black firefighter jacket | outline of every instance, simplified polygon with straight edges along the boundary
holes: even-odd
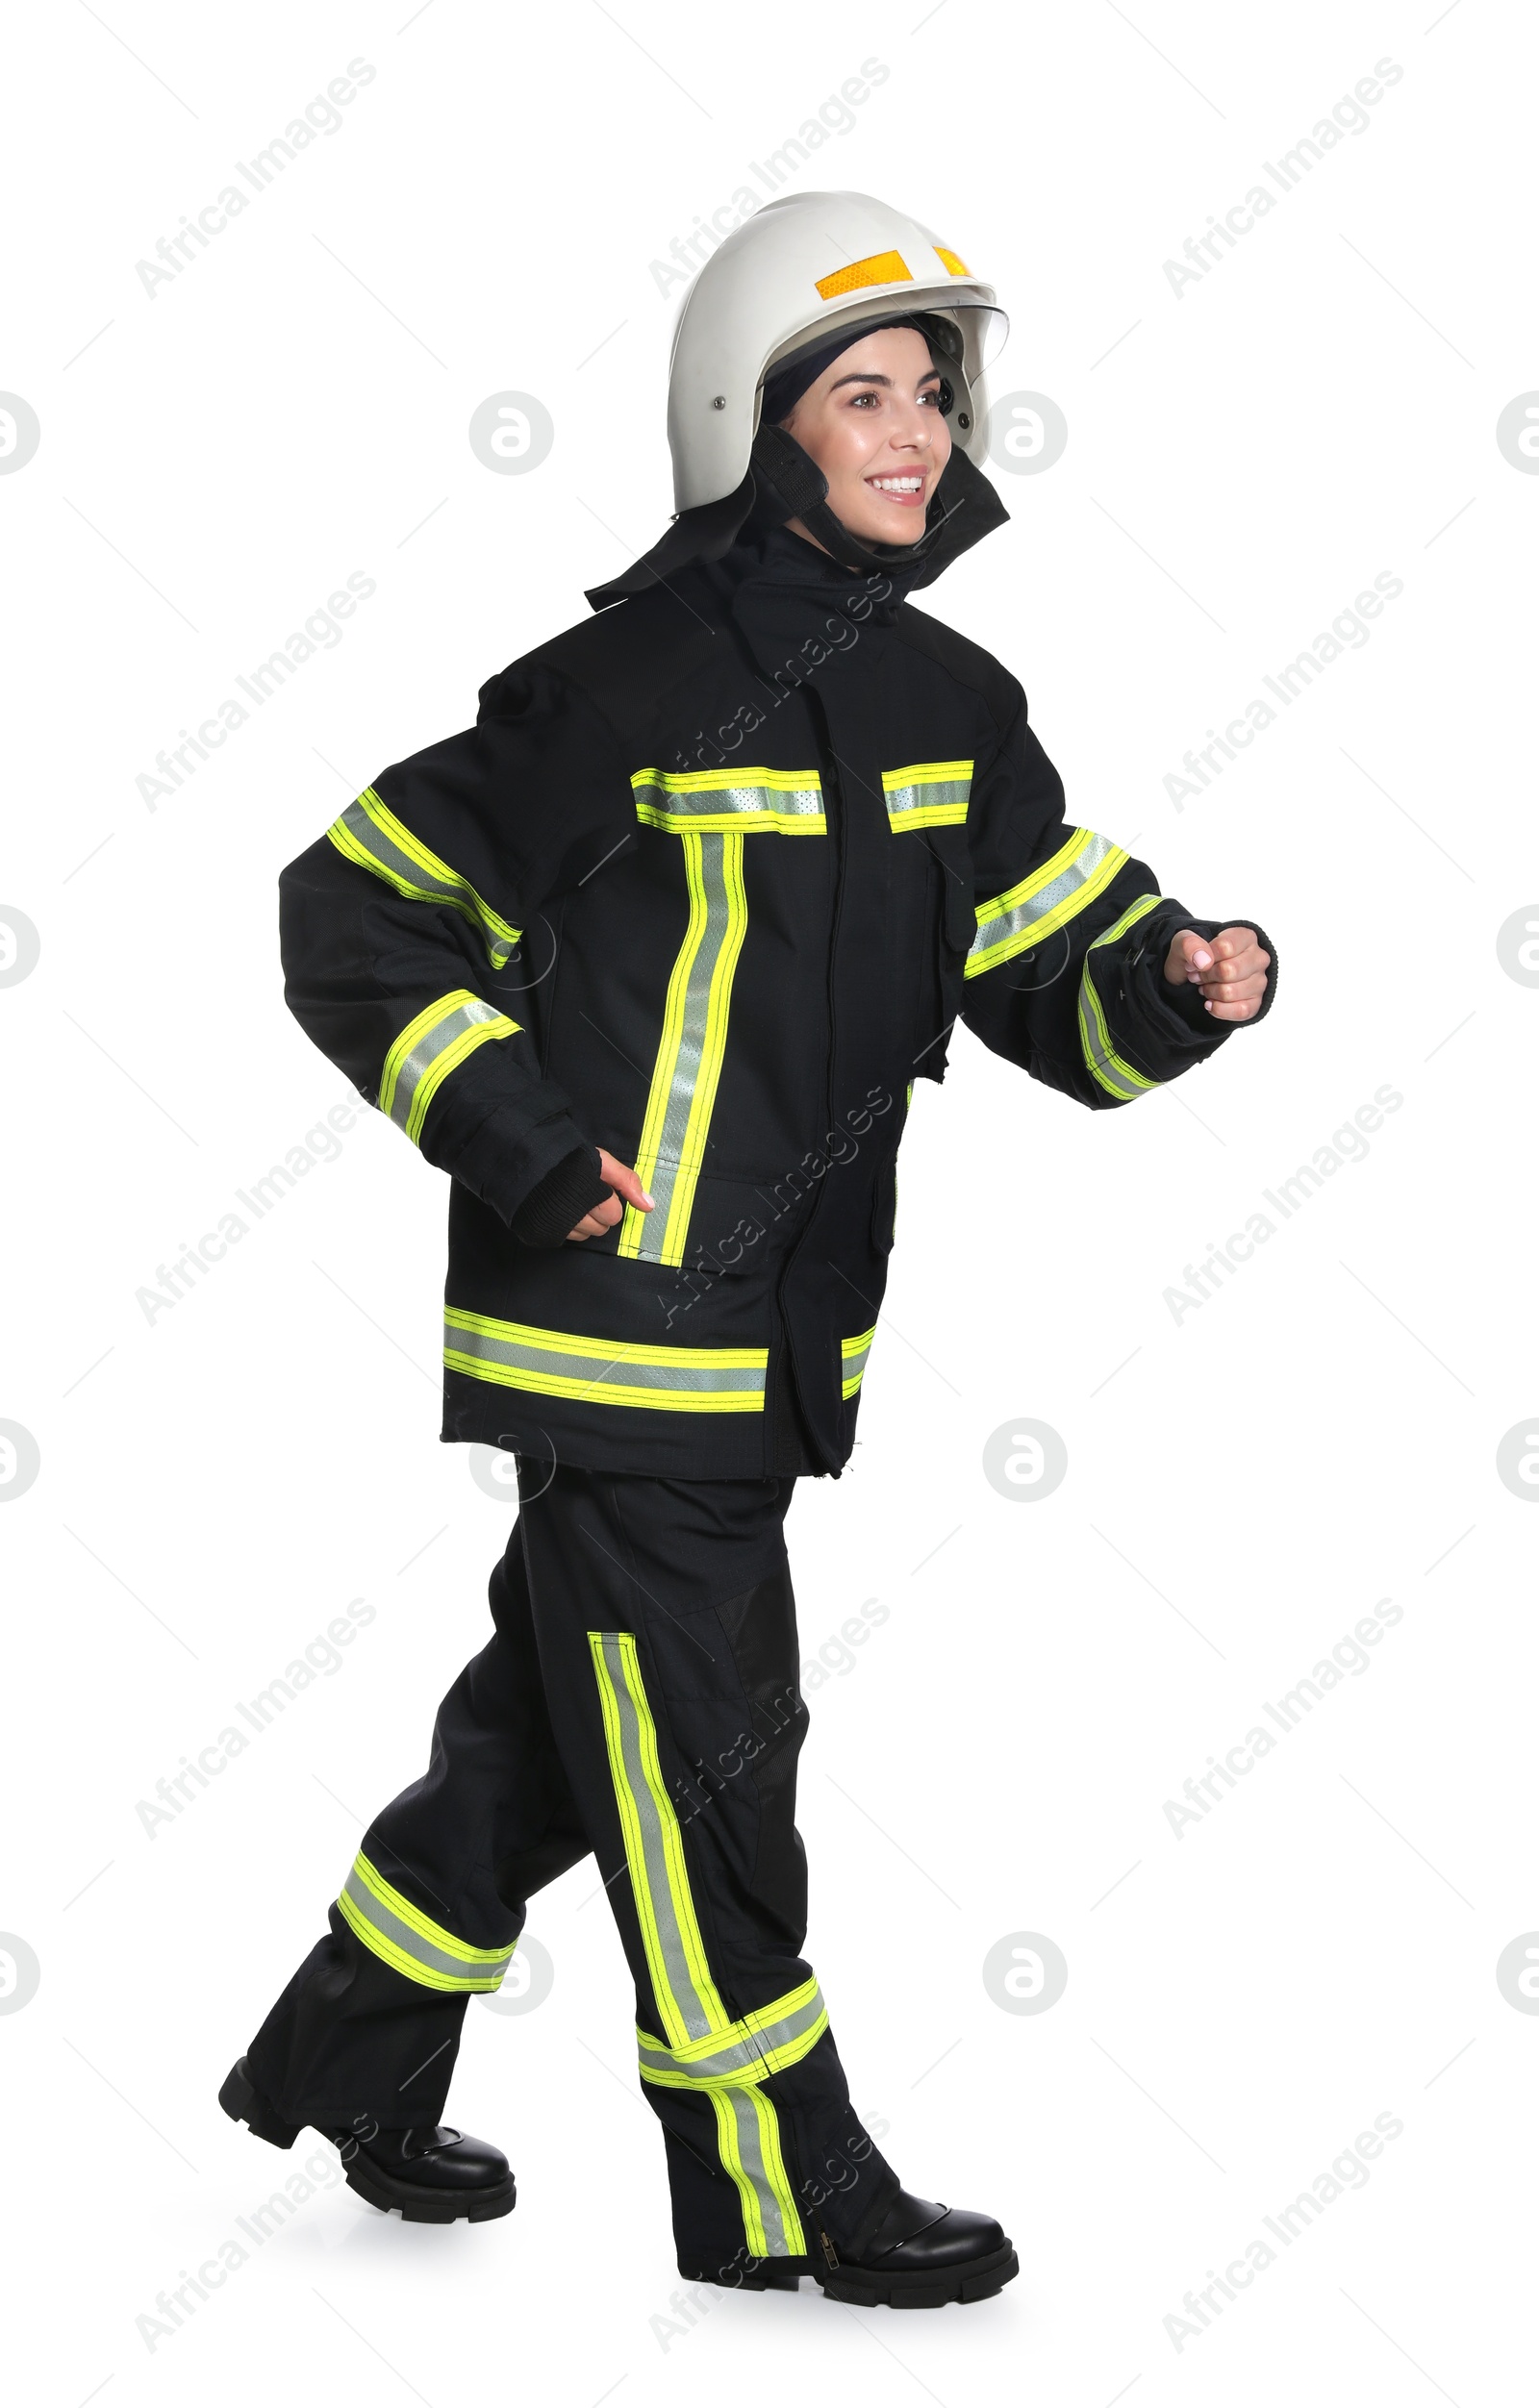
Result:
[[[1110,838],[1065,821],[1063,787],[1029,725],[1022,688],[997,661],[903,598],[1007,515],[987,483],[955,453],[940,487],[950,513],[932,555],[866,576],[756,514],[720,560],[689,564],[535,649],[485,685],[475,725],[387,769],[280,877],[286,1000],[313,1041],[450,1179],[442,1435],[602,1470],[698,1478],[838,1471],[847,1460],[893,1238],[896,1159],[915,1078],[940,1079],[957,1016],[998,1055],[1095,1110],[1129,1103],[1211,1054],[1232,1033],[1160,972],[1177,928],[1216,935]],[[593,1166],[595,1144],[636,1167],[656,1204],[599,1239],[530,1246],[510,1224],[540,1185]]]

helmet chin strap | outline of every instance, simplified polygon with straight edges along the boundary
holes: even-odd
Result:
[[[936,491],[927,507],[924,532],[910,545],[896,545],[864,541],[853,534],[829,508],[827,479],[803,448],[782,427],[762,424],[754,438],[749,460],[758,489],[786,518],[796,517],[836,561],[852,569],[873,571],[922,559],[934,545],[948,515]]]

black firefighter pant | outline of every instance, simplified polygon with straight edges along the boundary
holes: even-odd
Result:
[[[793,1478],[688,1481],[540,1467],[520,1458],[520,1517],[489,1586],[494,1635],[455,1682],[438,1711],[429,1768],[374,1819],[318,1943],[272,2009],[248,2051],[254,2079],[286,2121],[359,2133],[441,2121],[468,1996],[498,1987],[535,1891],[593,1854],[635,1976],[641,2087],[663,2124],[679,2260],[691,2272],[819,2253],[821,2226],[842,2252],[856,2252],[896,2194],[897,2179],[855,2117],[817,1981],[801,1955],[807,1918],[806,1861],[794,1818],[796,1760],[807,1720],[783,1527]],[[602,2102],[572,2099],[587,2145],[602,2152]]]

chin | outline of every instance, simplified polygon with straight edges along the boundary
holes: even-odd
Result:
[[[914,542],[924,530],[927,516],[927,507],[874,510],[863,493],[859,508],[854,507],[847,513],[836,505],[836,514],[859,540],[902,546]]]

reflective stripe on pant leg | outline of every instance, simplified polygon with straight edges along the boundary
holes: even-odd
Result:
[[[360,1850],[337,1901],[340,1912],[361,1942],[396,1971],[428,1988],[448,1992],[495,1991],[501,1984],[517,1944],[491,1950],[472,1947],[425,1915],[382,1876]]]
[[[643,1681],[635,1636],[627,1631],[588,1633],[632,1891],[656,2004],[670,2046],[650,2044],[661,2059],[704,2042],[708,2049],[737,2049],[751,2033],[750,2019],[733,2022],[711,1977],[689,1881],[681,1830],[662,1775],[655,1724]],[[676,2086],[706,2090],[714,2104],[722,2164],[739,2190],[747,2245],[754,2255],[803,2255],[804,2237],[781,2154],[777,2112],[755,2082],[745,2079],[691,2081]],[[804,1987],[791,1997],[804,2003]]]
[[[778,2119],[772,2104],[756,2085],[709,2087],[716,2117],[721,2160],[740,2192],[747,2248],[757,2258],[805,2255],[805,2236],[795,2205],[780,2150]]]

